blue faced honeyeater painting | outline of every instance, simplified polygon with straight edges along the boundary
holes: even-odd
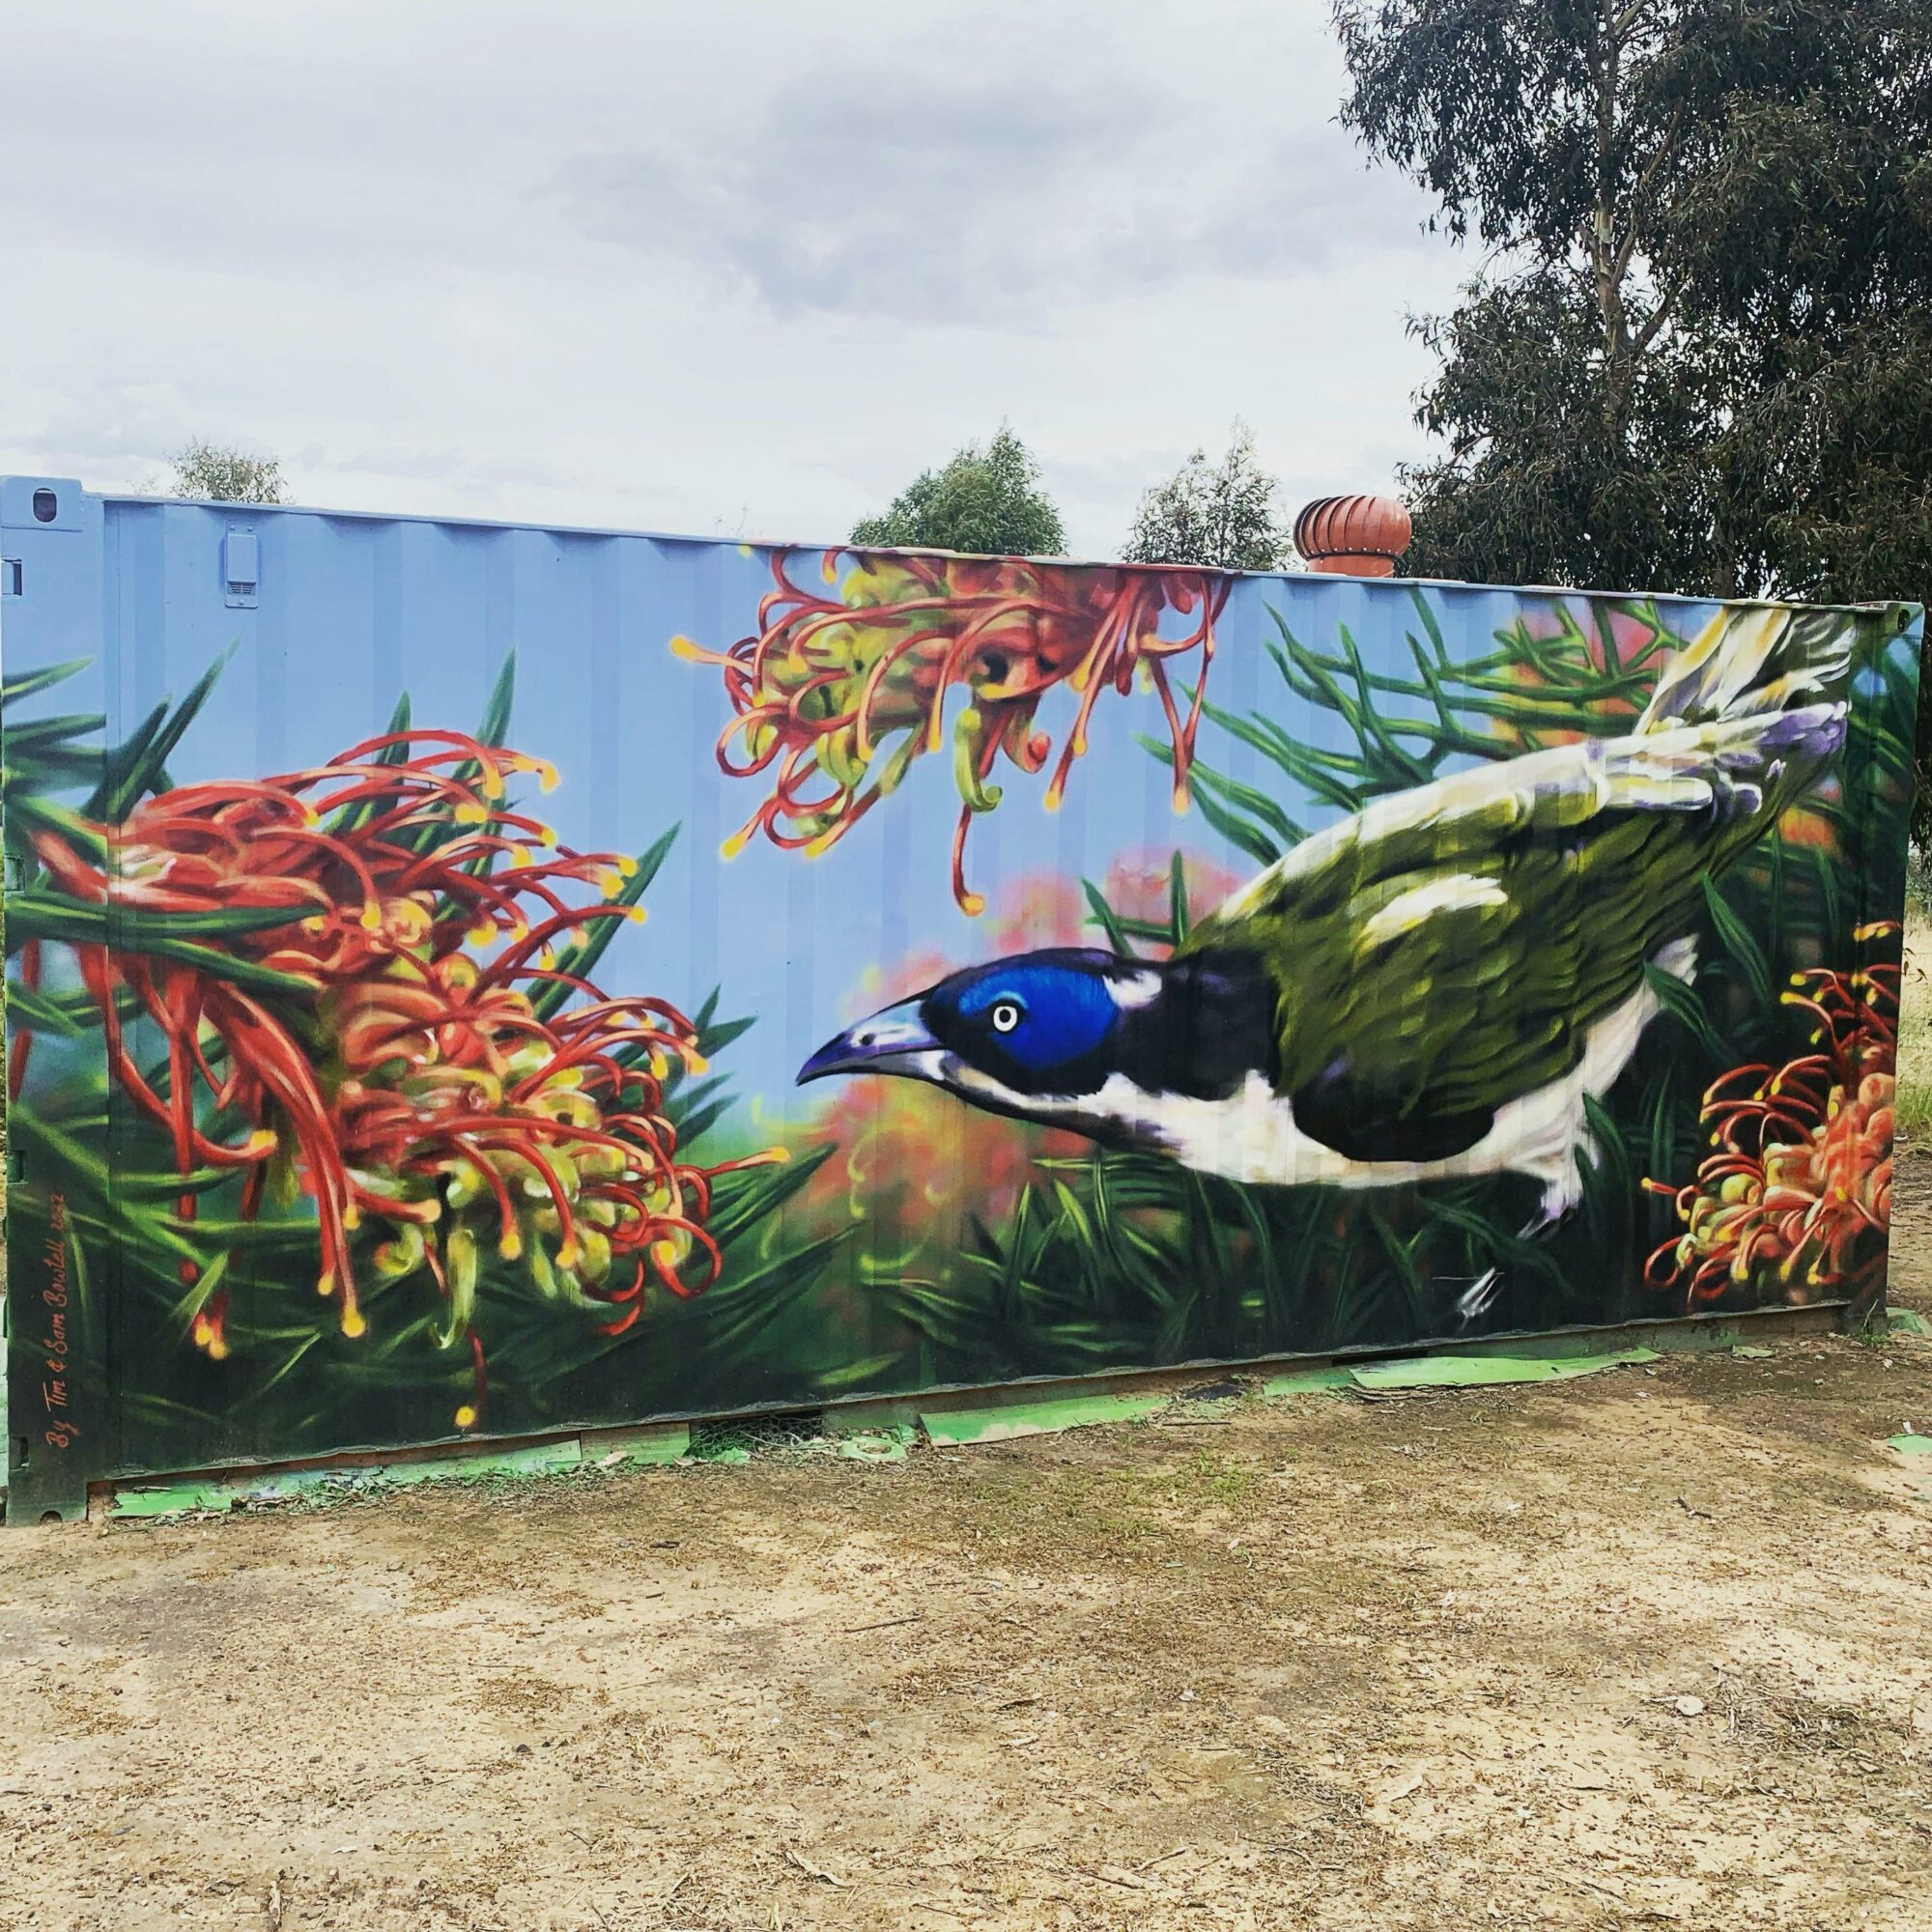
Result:
[[[1608,1093],[1662,1007],[1653,975],[1688,980],[1694,971],[1707,880],[1721,874],[1828,773],[1844,739],[1853,616],[1758,605],[1725,609],[1664,671],[1628,736],[1569,743],[1465,770],[1381,799],[1307,838],[1202,921],[1165,961],[1071,947],[1023,953],[969,968],[849,1028],[811,1055],[797,1077],[886,1073],[932,1083],[989,1112],[1055,1125],[1248,1183],[1365,1187],[1513,1172],[1541,1183],[1540,1226],[1575,1205],[1590,1142],[1585,1100]]]

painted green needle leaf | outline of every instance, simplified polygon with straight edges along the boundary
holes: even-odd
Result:
[[[762,1219],[806,1186],[812,1176],[837,1150],[829,1143],[794,1157],[788,1164],[742,1171],[744,1192],[729,1196],[722,1185],[714,1196],[714,1213],[707,1225],[712,1236],[723,1245]]]
[[[1293,819],[1264,792],[1211,769],[1199,774],[1201,788],[1224,801],[1236,811],[1243,812],[1261,821],[1286,847],[1298,843],[1307,837],[1307,829]]]
[[[21,937],[115,947],[194,965],[214,977],[258,990],[313,997],[313,984],[299,977],[272,970],[198,942],[189,934],[211,936],[288,923],[288,909],[244,908],[199,914],[142,914],[138,922],[105,908],[43,894],[25,893],[10,897],[6,908],[10,944]]]
[[[516,651],[507,651],[490,694],[474,738],[478,744],[499,750],[506,743],[511,722],[515,691]],[[452,817],[438,817],[414,829],[408,842],[417,854],[427,854],[467,834],[467,829]],[[473,788],[484,779],[484,768],[476,759],[466,759],[448,768],[451,780]],[[490,854],[481,853],[464,865],[463,869],[473,874],[491,865]]]
[[[330,815],[327,830],[338,837],[360,828],[387,807],[382,799],[373,797],[347,807]],[[412,701],[409,694],[405,692],[399,696],[383,735],[392,737],[409,732],[412,721]],[[407,759],[410,748],[406,739],[399,738],[398,742],[384,746],[375,753],[372,762],[386,765],[399,765]]]
[[[91,824],[67,808],[25,791],[9,794],[5,807],[12,830],[28,831],[37,829],[48,832],[100,864],[108,852],[108,842]]]
[[[82,657],[7,678],[0,685],[0,708],[13,705],[69,679],[89,668],[94,660]]]
[[[506,743],[514,706],[517,651],[513,648],[507,652],[495,682],[476,734],[479,742],[493,748],[500,748]]]
[[[156,706],[136,725],[120,746],[104,754],[102,776],[97,788],[83,809],[85,816],[98,820],[106,815],[106,808],[125,773],[144,758],[167,718],[169,707],[165,701]]]
[[[9,761],[16,761],[43,747],[75,737],[88,735],[105,729],[105,715],[96,713],[58,716],[19,723],[9,723],[5,727],[5,740]]]
[[[288,925],[292,917],[289,907],[235,907],[187,913],[94,904],[56,893],[22,892],[7,898],[7,918],[17,919],[35,935],[63,937],[81,931],[128,950],[141,950],[151,939],[217,937]],[[49,923],[60,923],[63,930],[54,934],[45,929]]]
[[[1307,834],[1264,792],[1198,762],[1189,769],[1194,800],[1212,828],[1264,865],[1273,863],[1285,847],[1299,842]],[[1175,755],[1171,745],[1140,733],[1136,741],[1160,762],[1172,767]],[[1257,819],[1273,831],[1273,838],[1246,820]]]
[[[68,1037],[77,1037],[89,1030],[85,1016],[58,1001],[15,980],[8,983],[6,990],[6,1009],[12,1024],[18,1029]],[[87,1002],[87,1012],[92,1013],[92,1000]]]
[[[1437,663],[1445,671],[1453,668],[1442,631],[1435,611],[1427,595],[1419,585],[1410,585],[1409,595],[1416,611],[1418,620],[1434,651]]]
[[[556,970],[563,977],[546,983],[532,996],[532,1008],[540,1020],[554,1016],[577,989],[570,980],[589,978],[624,921],[618,917],[604,917],[587,923],[586,938],[582,944],[569,947],[559,954]],[[674,824],[639,858],[636,871],[606,903],[613,908],[639,905],[669,852],[681,828]]]
[[[1726,952],[1745,973],[1754,997],[1767,1009],[1776,1005],[1772,970],[1760,945],[1707,874],[1699,882],[1712,922]]]
[[[1083,889],[1094,920],[1101,927],[1112,950],[1122,956],[1133,956],[1133,950],[1120,921],[1102,893],[1092,881],[1082,880]]]
[[[162,781],[167,761],[202,709],[239,645],[233,643],[211,664],[179,705],[170,714],[164,705],[152,730],[145,733],[133,756],[111,754],[101,787],[85,815],[117,824],[151,788]]]
[[[698,1051],[708,1059],[715,1056],[756,1025],[756,1015],[747,1015],[724,1021],[716,1021],[697,1029]]]
[[[711,1100],[680,1114],[675,1121],[680,1150],[687,1150],[730,1110],[732,1102],[728,1096]]]
[[[1675,976],[1646,962],[1644,969],[1645,982],[1666,1011],[1689,1027],[1715,1060],[1721,1062],[1729,1058],[1725,1046],[1713,1028],[1695,992]]]
[[[1248,821],[1223,806],[1206,782],[1198,786],[1195,801],[1205,820],[1231,842],[1264,867],[1271,865],[1280,857],[1283,849],[1274,839]]]

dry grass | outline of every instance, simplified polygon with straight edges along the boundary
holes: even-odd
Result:
[[[1932,1919],[1932,1474],[1884,1447],[1906,1421],[1932,1428],[1932,1342],[1778,1337],[1768,1356],[1676,1356],[1569,1385],[1231,1406],[1183,1425],[1094,1430],[872,1465],[791,1456],[156,1527],[27,1528],[0,1538],[0,1645],[14,1696],[0,1699],[0,1931],[250,1932],[1920,1932]],[[1932,1301],[1932,1159],[1909,1157],[1901,1170],[1897,1292]]]

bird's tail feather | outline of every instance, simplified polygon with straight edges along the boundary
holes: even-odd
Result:
[[[1725,607],[1662,674],[1635,729],[1639,734],[1663,728],[1785,711],[1806,701],[1841,696],[1858,635],[1858,614],[1850,611],[1801,610],[1776,603]]]

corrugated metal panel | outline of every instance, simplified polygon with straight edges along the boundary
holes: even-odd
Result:
[[[11,1462],[14,1511],[66,1506],[88,1477],[1151,1365],[1333,1350],[1856,1293],[1883,1274],[1883,1226],[1807,1207],[1802,1161],[1833,1157],[1876,1200],[1883,1122],[1854,1148],[1740,1116],[1743,1172],[1797,1189],[1785,1217],[1730,1212],[1699,1109],[1712,1078],[1802,1051],[1804,1016],[1778,1003],[1793,975],[1889,971],[1901,895],[1918,613],[1902,610],[1821,615],[1448,585],[864,556],[672,538],[90,497],[59,479],[0,484],[14,1065]],[[1735,670],[1753,637],[1818,674],[1782,692],[1790,740],[1680,746],[1679,796],[1605,791],[1504,757],[1630,731],[1662,667],[1708,635]],[[595,965],[611,1022],[536,1020],[541,960],[513,973],[512,892],[571,852],[644,856],[674,833],[642,900]],[[1576,1056],[1606,999],[1649,987],[1662,1006],[1555,1137],[1578,1175],[1532,1237],[1549,1175],[1481,1123]],[[1234,920],[1196,968],[1168,970],[1176,867],[1191,920],[1262,872],[1271,854],[1369,806],[1359,861],[1313,863],[1286,919]],[[957,970],[999,960],[995,976],[888,1021],[933,1035],[912,1079],[793,1081],[829,1038]],[[356,1031],[397,984],[497,969],[502,1003],[480,1019],[466,984],[440,1023]],[[554,796],[525,768],[498,800],[467,742],[505,689],[504,744],[559,769]],[[298,838],[279,817],[327,763],[355,748],[365,792]],[[665,1003],[663,1105],[612,1061],[640,998]],[[1699,942],[1690,982],[1620,959],[1607,933]],[[1846,1024],[1839,1077],[1881,1078],[1885,1040],[1868,1006]],[[1191,811],[1176,811],[1173,744],[1205,671]],[[290,1091],[235,1079],[268,1040],[289,1059]],[[755,820],[793,753],[809,809]],[[578,913],[614,887],[584,867],[549,885]],[[1816,769],[1820,706],[1850,708],[1850,738]],[[128,789],[121,755],[156,729],[176,738]],[[1083,706],[1091,712],[1057,811],[1041,810]],[[336,1259],[317,1216],[334,1187],[353,1211]],[[118,1063],[96,995],[115,1003],[129,1057]],[[957,881],[952,861],[963,795],[975,805]],[[571,1078],[570,1028],[599,1035]],[[1070,945],[1116,958],[1024,960]]]

